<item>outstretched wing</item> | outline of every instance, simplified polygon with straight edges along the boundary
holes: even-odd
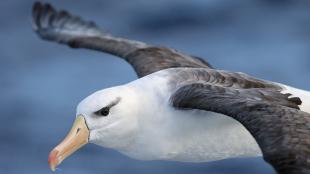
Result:
[[[256,88],[246,89],[227,88],[210,84],[196,83],[183,86],[177,90],[171,98],[171,101],[174,107],[182,109],[183,108],[200,109],[224,114],[233,118],[240,122],[254,137],[261,149],[265,160],[271,164],[279,174],[303,174],[310,173],[310,114],[298,110],[298,105],[302,103],[298,99],[290,100],[288,94],[283,94],[270,90]]]
[[[86,48],[101,51],[121,57],[131,64],[139,77],[144,76],[163,69],[178,67],[189,67],[212,68],[208,63],[200,58],[184,54],[172,49],[161,47],[151,46],[141,42],[122,38],[115,37],[97,27],[95,23],[89,21],[85,21],[79,17],[72,15],[66,11],[61,10],[59,11],[55,10],[50,4],[42,4],[38,2],[33,5],[32,16],[33,14],[33,29],[42,39],[56,42],[68,45],[73,48]]]

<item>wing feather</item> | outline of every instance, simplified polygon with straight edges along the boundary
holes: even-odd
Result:
[[[200,58],[187,55],[168,48],[152,46],[146,44],[142,42],[116,37],[98,27],[94,22],[85,20],[66,11],[60,10],[58,11],[49,4],[43,4],[38,2],[33,5],[32,16],[34,30],[42,39],[56,42],[68,45],[73,48],[86,48],[104,52],[121,57],[122,58],[132,65],[139,77],[147,75],[163,69],[178,67],[186,67],[211,68],[210,64]]]
[[[272,165],[279,174],[305,174],[310,172],[310,114],[301,111],[297,108],[301,101],[297,99],[290,100],[288,94],[282,94],[276,91],[271,90],[254,88],[246,89],[236,89],[228,87],[223,87],[210,84],[195,83],[183,86],[176,91],[171,98],[172,105],[177,108],[182,109],[200,109],[224,114],[233,118],[240,122],[253,136],[263,152],[264,159]]]

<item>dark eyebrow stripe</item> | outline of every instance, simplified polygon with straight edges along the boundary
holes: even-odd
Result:
[[[120,97],[117,97],[115,100],[106,106],[107,107],[111,108],[112,107],[119,103],[121,99]]]
[[[106,106],[102,108],[95,112],[93,112],[97,115],[100,115],[98,113],[104,108],[109,108],[109,109],[116,105],[117,104],[122,100],[120,99],[122,98],[118,97],[116,99]]]

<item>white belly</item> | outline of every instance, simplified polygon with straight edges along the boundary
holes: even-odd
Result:
[[[142,128],[141,129],[146,134],[141,134],[132,145],[130,149],[123,151],[126,155],[134,158],[144,160],[169,160],[195,162],[203,162],[235,157],[243,157],[256,156],[262,154],[257,144],[254,139],[246,129],[238,122],[229,117],[211,112],[194,110],[180,111],[175,110],[167,113],[174,113],[174,114],[162,116],[158,115],[153,116],[158,118],[152,120],[149,125],[145,120]],[[159,119],[158,117],[163,117]]]

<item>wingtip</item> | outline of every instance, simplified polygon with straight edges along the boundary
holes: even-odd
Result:
[[[37,33],[40,38],[47,40],[55,41],[63,43],[68,43],[69,41],[74,35],[79,36],[99,36],[106,33],[99,29],[94,22],[84,20],[78,16],[73,15],[65,10],[58,9],[54,8],[51,4],[37,1],[33,3],[32,10],[32,27],[33,31]],[[72,34],[67,34],[69,33],[74,33]]]
[[[47,3],[44,3],[37,1],[33,3],[32,10],[32,26],[34,31],[38,31],[42,26],[40,25],[44,25],[44,22],[43,22],[46,17],[46,16],[50,16],[55,13],[55,9],[54,8],[51,4]]]
[[[35,1],[33,4],[33,10],[36,9],[36,8],[41,6],[43,4],[39,1]]]
[[[36,32],[41,26],[41,24],[40,19],[43,13],[44,13],[44,9],[46,5],[46,4],[43,3],[39,1],[37,1],[33,3],[32,12],[32,18],[33,28]]]
[[[38,19],[39,15],[41,12],[42,7],[42,3],[38,1],[37,1],[33,3],[32,10],[32,26],[35,31],[39,30],[38,29]]]

